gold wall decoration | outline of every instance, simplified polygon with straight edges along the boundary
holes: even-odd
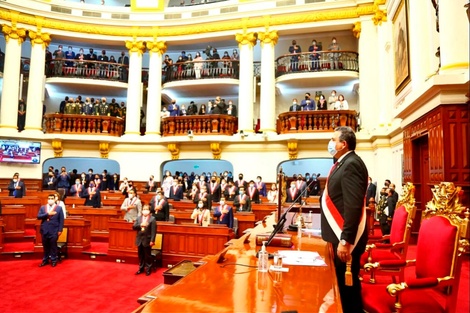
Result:
[[[17,40],[19,44],[23,43],[26,37],[26,30],[22,28],[16,28],[16,25],[12,26],[11,26],[4,24],[2,27],[2,31],[5,37],[6,42],[8,43],[10,39],[12,39]]]
[[[372,19],[374,23],[374,25],[381,25],[382,23],[387,21],[387,15],[385,10],[383,10],[377,9],[375,13],[373,18]]]
[[[277,43],[279,38],[277,31],[268,31],[264,32],[259,32],[258,35],[258,39],[260,40],[261,46],[262,48],[264,45],[265,44],[272,44],[274,47]]]
[[[45,49],[49,45],[51,41],[51,37],[49,33],[41,33],[40,31],[36,32],[31,30],[30,29],[28,34],[29,34],[31,45],[33,46],[36,44],[42,45]]]
[[[106,159],[108,158],[110,149],[109,148],[109,142],[100,142],[99,145],[99,149],[101,157]]]
[[[220,160],[221,158],[221,156],[222,150],[220,146],[220,142],[211,142],[210,145],[211,150],[213,155],[213,159]]]
[[[357,22],[353,24],[355,25],[354,26],[352,30],[354,36],[359,39],[360,38],[361,30],[362,30],[361,26],[361,22]]]
[[[245,32],[241,33],[237,33],[235,37],[236,41],[239,43],[239,47],[241,45],[251,45],[252,47],[256,45],[256,42],[258,38],[258,34],[253,32]]]
[[[172,160],[177,160],[179,159],[179,155],[180,151],[179,148],[179,144],[175,143],[169,143],[167,146],[172,156]]]
[[[54,139],[51,144],[54,152],[54,157],[62,157],[63,155],[63,150],[62,141],[59,139]]]
[[[147,41],[146,43],[146,47],[149,51],[150,54],[154,53],[158,53],[162,55],[167,51],[167,46],[165,41],[155,41],[155,39],[152,43],[152,41]]]
[[[134,40],[130,41],[126,41],[126,47],[129,51],[129,53],[137,53],[140,55],[142,55],[146,50],[146,46],[144,42],[143,41],[139,41],[134,38]]]
[[[287,145],[288,149],[289,157],[290,160],[297,159],[298,155],[298,141],[294,139],[290,139],[292,140],[288,140]]]

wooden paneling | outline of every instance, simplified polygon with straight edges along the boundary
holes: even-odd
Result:
[[[91,225],[90,221],[84,219],[79,217],[71,217],[64,220],[64,228],[68,228],[68,253],[80,253],[85,250],[89,248],[91,244]],[[40,234],[40,228],[41,222],[37,220],[36,227],[36,234],[38,234],[35,239],[35,251],[42,251],[42,237]]]
[[[3,217],[0,216],[0,254],[3,250],[4,240],[4,222]]]
[[[120,209],[113,206],[111,207],[93,208],[89,206],[77,206],[74,208],[69,208],[67,213],[71,216],[80,216],[91,222],[91,236],[97,238],[97,237],[104,238],[108,238],[109,234],[109,220],[112,218],[120,219],[122,215],[122,211]]]
[[[4,205],[20,205],[24,207],[25,211],[25,219],[24,223],[29,226],[33,226],[35,223],[41,205],[47,202],[41,203],[41,199],[35,196],[26,196],[22,198],[6,197],[0,197],[0,202]]]
[[[4,238],[13,238],[11,237],[19,238],[23,237],[25,233],[25,224],[26,208],[21,205],[8,205],[2,204],[2,214],[4,225],[4,232],[3,234]]]
[[[135,244],[136,231],[131,228],[133,224],[121,219],[110,219],[108,224],[109,228],[109,240],[108,255],[129,256],[135,257],[137,254],[137,248]]]

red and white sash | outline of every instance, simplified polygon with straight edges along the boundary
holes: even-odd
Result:
[[[250,199],[253,199],[254,194],[256,189],[255,187],[250,187],[249,190]]]
[[[341,240],[341,235],[344,223],[344,219],[338,210],[329,196],[328,191],[328,179],[331,174],[337,166],[336,162],[332,167],[328,176],[325,186],[322,198],[322,210],[327,221],[330,226],[338,239]],[[362,208],[362,212],[360,221],[356,235],[355,239],[354,244],[350,245],[350,253],[351,253],[361,237],[364,232],[366,224],[366,213],[365,202]]]
[[[216,190],[218,185],[216,184],[218,183],[214,183],[212,184],[211,185],[211,189],[210,187],[211,194],[215,194],[214,193]]]

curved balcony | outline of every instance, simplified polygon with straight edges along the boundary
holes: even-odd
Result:
[[[358,53],[351,51],[319,51],[314,53],[310,52],[295,54],[286,54],[276,59],[276,77],[277,77],[287,74],[307,72],[338,71],[350,71],[359,72]]]
[[[217,114],[210,114],[208,115],[176,116],[163,118],[161,123],[162,131],[162,136],[203,135],[232,135],[236,133],[238,120],[237,118],[229,115]]]
[[[80,114],[63,114],[53,113],[44,115],[47,134],[59,133],[66,134],[95,134],[119,137],[123,135],[124,131],[124,119],[116,117],[106,116],[78,115]]]
[[[54,77],[86,78],[91,79],[100,79],[124,82],[127,82],[128,74],[128,65],[112,62],[68,59],[53,59],[55,60],[46,61],[45,73],[47,78]]]
[[[332,132],[337,126],[348,126],[357,131],[358,124],[357,121],[357,112],[353,110],[327,110],[323,111],[301,111],[280,113],[277,122],[277,134],[296,133],[321,132]]]
[[[238,79],[239,75],[239,61],[219,59],[214,60],[192,61],[187,61],[183,63],[176,63],[165,67],[163,71],[163,82],[167,82],[187,80],[202,79],[227,78]]]

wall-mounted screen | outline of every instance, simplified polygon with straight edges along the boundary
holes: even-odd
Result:
[[[13,163],[36,164],[40,164],[41,146],[41,142],[36,142],[20,140],[0,140],[0,162],[5,163]]]

